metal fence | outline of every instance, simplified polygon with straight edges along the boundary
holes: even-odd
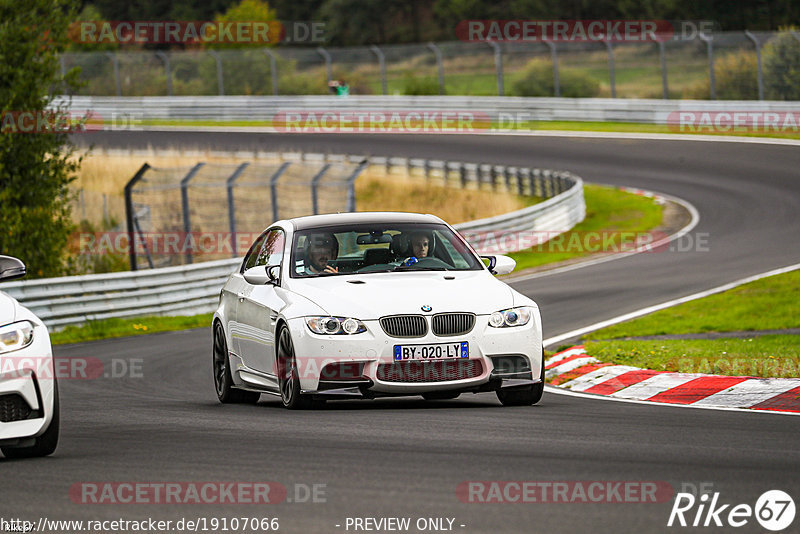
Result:
[[[248,236],[259,233],[272,221],[304,215],[355,210],[354,182],[366,165],[363,158],[332,157],[326,158],[321,155],[284,154],[283,161],[233,164],[212,164],[201,162],[186,168],[157,168],[145,163],[125,187],[126,224],[130,242],[137,245],[129,247],[131,269],[136,270],[145,265],[150,268],[193,263],[198,239],[213,240],[213,244],[204,245],[204,261],[242,256],[249,245]],[[236,237],[241,234],[246,243]]]
[[[722,32],[660,42],[523,42],[481,43],[459,42],[318,49],[279,47],[261,49],[66,53],[61,56],[62,72],[79,66],[84,84],[77,95],[122,96],[282,95],[328,94],[330,80],[345,80],[354,94],[424,94],[654,98],[782,99],[779,92],[786,68],[761,58],[782,55],[773,49],[780,39],[782,48],[800,46],[800,34],[793,31],[781,32]],[[743,79],[719,81],[715,76],[715,61],[751,62],[754,66]],[[719,87],[722,82],[733,86]]]

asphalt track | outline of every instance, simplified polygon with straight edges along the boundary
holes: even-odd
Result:
[[[721,503],[753,505],[764,490],[781,489],[800,500],[799,418],[768,414],[724,412],[609,402],[547,394],[539,406],[503,409],[491,394],[430,403],[415,399],[333,403],[322,411],[290,413],[266,395],[258,406],[221,406],[216,402],[211,381],[210,330],[199,330],[57,347],[57,357],[97,357],[111,370],[112,360],[141,359],[142,376],[61,381],[63,420],[61,443],[54,457],[30,461],[2,461],[0,517],[83,519],[278,516],[284,532],[345,532],[346,517],[412,517],[454,517],[454,530],[464,532],[652,532],[692,530],[666,526],[672,503],[477,504],[460,502],[455,489],[462,481],[665,481],[678,492],[683,484],[712,483]],[[542,309],[546,337],[765,271],[799,262],[800,152],[797,147],[734,143],[446,135],[307,135],[108,132],[90,139],[97,146],[141,148],[175,146],[233,150],[298,150],[423,157],[556,168],[573,171],[588,181],[641,187],[688,199],[700,212],[700,222],[690,235],[707,240],[709,249],[642,254],[567,272],[518,282],[514,286],[534,298]],[[85,481],[273,481],[285,484],[292,496],[295,484],[326,484],[325,503],[287,503],[262,506],[75,504],[69,498],[69,486]],[[741,532],[761,531],[753,518]],[[798,518],[788,531],[797,531]]]

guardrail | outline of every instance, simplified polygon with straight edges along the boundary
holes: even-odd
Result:
[[[138,121],[176,120],[231,121],[264,121],[266,129],[274,131],[289,131],[287,127],[268,125],[276,116],[285,117],[287,112],[379,112],[402,111],[421,113],[463,110],[478,118],[491,120],[495,129],[511,128],[523,121],[610,121],[667,124],[671,114],[682,111],[707,112],[734,110],[752,112],[796,112],[797,103],[789,101],[730,101],[582,98],[425,96],[424,96],[358,96],[342,98],[327,96],[259,96],[95,97],[73,96],[71,106],[73,112],[80,113],[89,110],[98,115],[108,129],[145,129]],[[61,96],[54,104],[65,103]]]
[[[94,320],[152,315],[193,315],[213,311],[221,288],[227,278],[241,262],[241,257],[222,260],[131,272],[123,272],[11,282],[2,285],[2,289],[28,307],[52,329]],[[384,166],[390,175],[396,167],[404,167],[411,174],[446,183],[457,180],[462,187],[512,191],[520,194],[550,197],[545,201],[523,209],[498,216],[454,225],[468,239],[486,232],[495,232],[498,236],[522,231],[541,232],[550,237],[567,230],[584,219],[585,213],[582,179],[567,172],[519,167],[406,158],[371,157],[368,164]],[[334,159],[342,159],[341,155],[329,155]],[[507,247],[502,251],[511,251],[514,247]]]

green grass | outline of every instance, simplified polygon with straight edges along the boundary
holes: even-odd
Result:
[[[749,283],[725,292],[693,301],[584,335],[587,353],[603,361],[673,372],[694,372],[740,376],[783,377],[800,377],[800,335],[772,335],[706,340],[627,340],[622,338],[654,335],[787,329],[800,327],[800,269]]]
[[[489,125],[485,129],[489,132],[496,130],[506,131],[510,130],[527,131],[570,131],[593,132],[644,133],[693,135],[709,135],[800,139],[800,131],[771,132],[749,131],[743,128],[727,131],[709,131],[705,129],[694,131],[679,131],[675,128],[662,124],[650,124],[619,122],[567,121],[523,121],[513,125],[496,123]],[[244,120],[232,121],[148,119],[137,122],[135,126],[175,126],[204,127],[271,127],[273,122],[266,120]]]
[[[151,316],[128,319],[117,318],[92,321],[88,321],[84,324],[79,326],[68,326],[62,330],[50,334],[52,345],[90,341],[102,339],[141,335],[161,332],[182,330],[203,327],[210,327],[213,314],[202,314],[193,316],[179,316],[173,317]]]
[[[727,291],[656,312],[649,315],[602,329],[586,335],[588,339],[609,339],[650,335],[766,330],[800,328],[800,269],[791,272],[758,280]]]
[[[629,193],[615,188],[585,184],[584,191],[586,206],[586,219],[571,230],[543,244],[524,251],[509,254],[517,263],[517,270],[525,269],[586,256],[593,253],[589,250],[596,246],[609,253],[620,249],[622,243],[629,240],[629,233],[645,233],[659,226],[662,220],[662,207],[653,200],[649,198]],[[614,237],[605,247],[591,239],[597,235]]]
[[[748,376],[785,378],[800,376],[800,336],[788,335],[768,335],[758,337],[739,339],[731,338],[708,340],[613,340],[586,343],[586,352],[602,361],[660,371],[717,374],[732,376]]]

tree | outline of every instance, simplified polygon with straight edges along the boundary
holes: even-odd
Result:
[[[80,158],[75,158],[75,149],[63,124],[56,121],[68,113],[64,105],[54,106],[54,93],[64,93],[66,87],[76,87],[77,72],[73,71],[62,77],[57,56],[66,49],[68,25],[76,16],[76,4],[69,0],[0,0],[0,107],[3,111],[2,129],[0,133],[0,253],[18,256],[26,263],[31,276],[53,276],[65,274],[68,236],[72,229],[69,200],[69,185],[80,165]],[[18,121],[27,112],[55,129],[49,133],[22,133]],[[36,125],[37,131],[44,130],[46,126]]]

